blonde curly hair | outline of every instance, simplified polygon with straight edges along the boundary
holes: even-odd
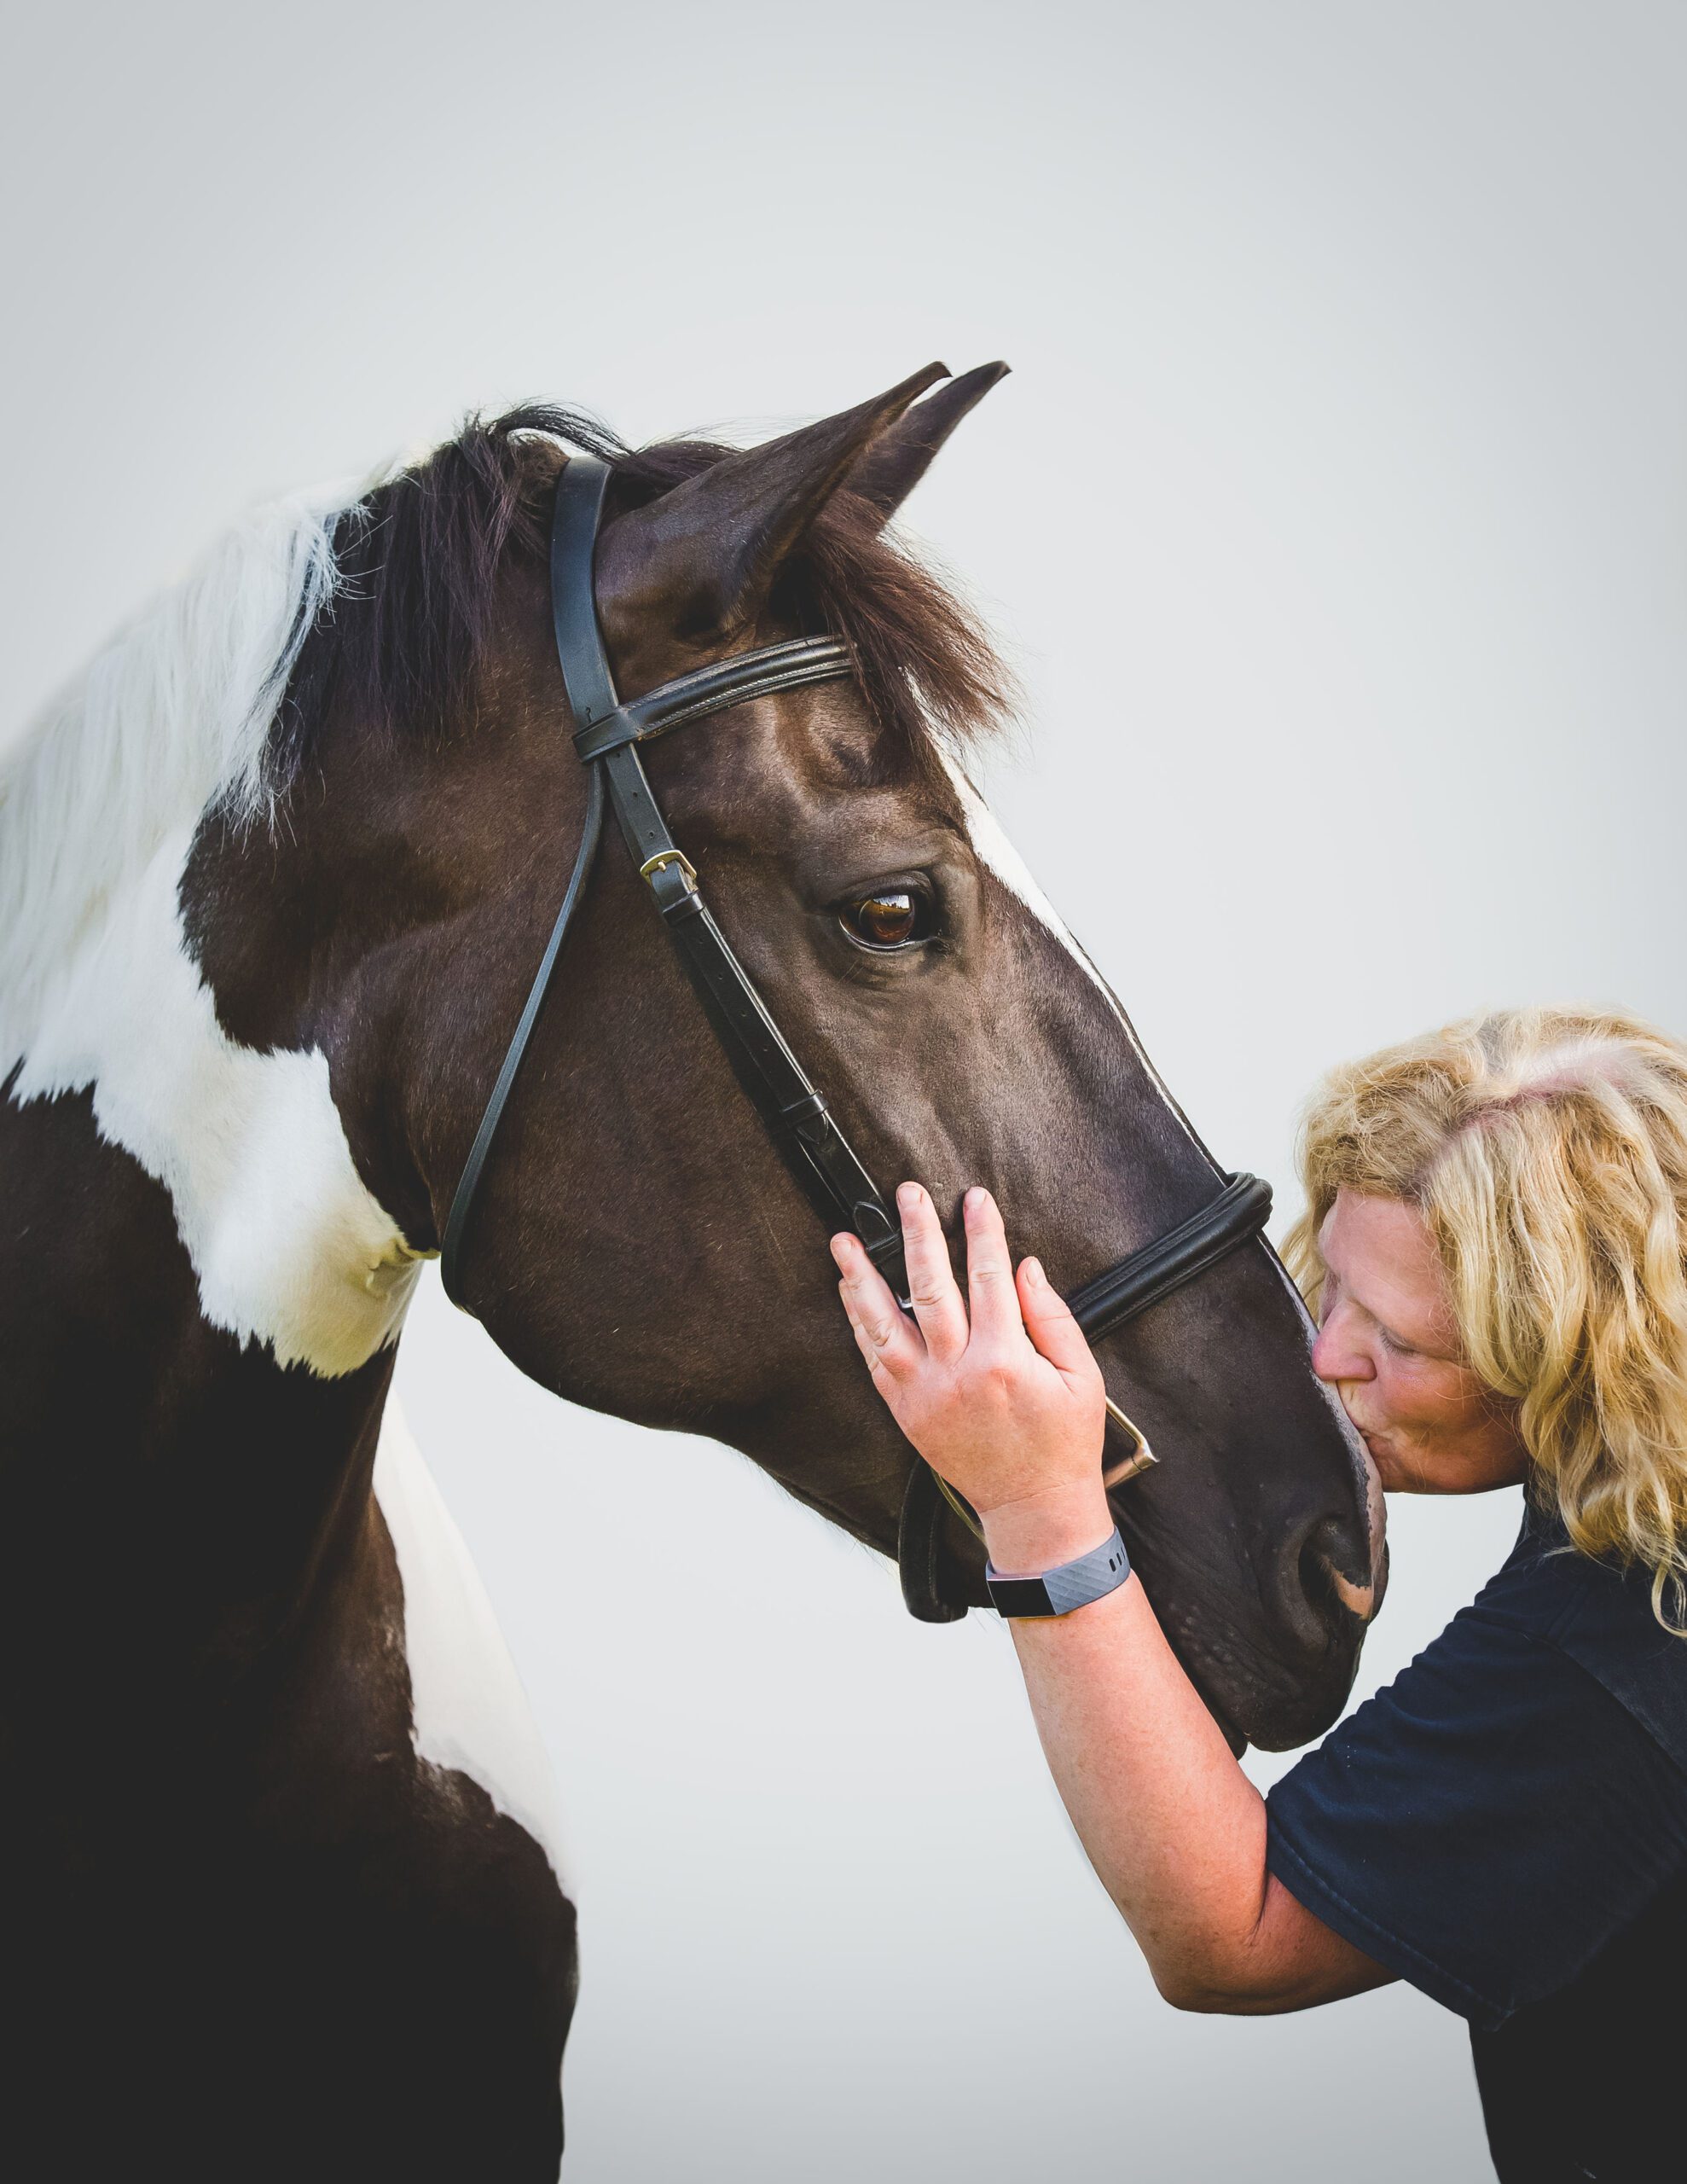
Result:
[[[1300,1146],[1306,1205],[1284,1253],[1316,1316],[1325,1274],[1318,1235],[1341,1188],[1408,1201],[1421,1209],[1444,1267],[1464,1359],[1497,1397],[1512,1404],[1533,1467],[1530,1491],[1560,1513],[1574,1548],[1651,1571],[1654,1612],[1679,1633],[1687,1595],[1687,1047],[1622,1014],[1541,1008],[1500,1012],[1458,1023],[1335,1071],[1308,1107]]]

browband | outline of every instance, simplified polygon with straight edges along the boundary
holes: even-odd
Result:
[[[639,699],[623,702],[606,717],[575,731],[575,750],[588,762],[624,743],[646,741],[724,707],[800,686],[850,676],[855,670],[848,646],[837,638],[789,641],[716,662],[675,679]]]

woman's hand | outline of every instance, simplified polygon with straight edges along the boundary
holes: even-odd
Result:
[[[1266,1868],[1266,1809],[1168,1647],[1135,1577],[1069,1616],[1011,1623],[1044,1748],[1069,1811],[1100,1877],[1139,1940],[1162,1992],[1183,2007],[1255,2011],[1304,2007],[1394,1978],[1303,1908]],[[1033,1258],[1012,1270],[999,1211],[985,1191],[969,1191],[965,1206],[971,1317],[956,1286],[936,1214],[925,1190],[907,1183],[897,1192],[915,1320],[910,1322],[852,1234],[832,1239],[845,1309],[874,1382],[909,1440],[981,1514],[992,1561],[1004,1575],[1043,1571],[1100,1544],[1113,1527],[1100,1472],[1105,1406],[1101,1377],[1080,1328]]]
[[[934,1204],[920,1185],[905,1182],[897,1194],[914,1319],[907,1318],[854,1234],[832,1238],[845,1310],[875,1385],[907,1439],[980,1515],[993,1564],[1005,1573],[1038,1571],[1081,1554],[1106,1538],[1113,1525],[1101,1477],[1105,1417],[1104,1381],[1081,1330],[1034,1258],[1013,1269],[1000,1213],[988,1192],[975,1188],[965,1198],[969,1300],[961,1298]]]

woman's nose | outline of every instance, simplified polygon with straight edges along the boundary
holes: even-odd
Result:
[[[1339,1304],[1319,1326],[1312,1352],[1312,1368],[1319,1378],[1330,1385],[1345,1381],[1368,1380],[1374,1377],[1374,1366],[1366,1349],[1359,1339],[1349,1313]]]

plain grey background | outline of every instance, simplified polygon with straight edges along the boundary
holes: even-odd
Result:
[[[544,392],[594,406],[632,438],[722,421],[762,430],[858,400],[932,357],[1016,365],[919,495],[912,520],[983,600],[1024,678],[1027,730],[992,775],[1000,814],[1116,985],[1170,1083],[1222,1157],[1289,1182],[1295,1108],[1325,1064],[1480,1003],[1568,997],[1625,1002],[1685,1032],[1679,845],[1687,645],[1686,15],[1678,5],[1251,0],[815,6],[299,4],[13,10],[8,25],[3,718],[9,729],[142,595],[251,498],[362,465],[472,406]],[[934,1632],[902,1618],[892,1573],[715,1446],[632,1432],[542,1397],[430,1291],[413,1318],[399,1373],[413,1423],[484,1569],[559,1764],[583,1919],[585,1985],[566,2077],[574,2184],[1020,2177],[1033,2167],[1156,2179],[1291,2178],[1358,2157],[1372,2184],[1487,2173],[1461,2025],[1405,1989],[1278,2022],[1184,2020],[1164,2010],[1070,1838],[1041,1769],[1005,1636],[980,1619]],[[1361,1694],[1425,1643],[1503,1553],[1516,1511],[1510,1497],[1394,1509],[1394,1587],[1362,1664]],[[648,1588],[635,1606],[609,1590],[634,1552]]]

